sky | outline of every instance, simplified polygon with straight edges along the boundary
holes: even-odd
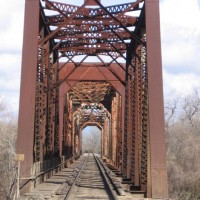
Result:
[[[200,17],[200,0],[160,0],[161,35],[161,36],[163,71],[164,93],[165,101],[179,94],[185,95],[191,92],[195,88],[200,87],[200,27],[199,23]],[[18,113],[21,64],[21,59],[23,32],[24,10],[24,6],[25,0],[7,0],[3,2],[0,13],[0,90],[0,99],[7,103],[10,108],[14,113]],[[123,3],[123,0],[112,0],[113,4]],[[65,0],[65,2],[74,2],[71,0]],[[108,2],[108,0],[102,0],[102,3]]]

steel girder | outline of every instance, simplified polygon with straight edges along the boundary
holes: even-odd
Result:
[[[122,150],[122,144],[117,140],[117,136],[118,137],[122,138],[122,132],[116,132],[116,130],[122,130],[121,123],[116,123],[121,120],[121,115],[117,114],[121,112],[121,96],[112,88],[111,90],[111,85],[105,82],[87,82],[83,81],[75,84],[67,94],[67,100],[65,100],[65,114],[64,124],[66,124],[63,134],[64,142],[63,149],[70,149],[71,156],[75,156],[79,155],[82,151],[80,145],[77,146],[77,144],[81,144],[82,138],[82,129],[87,125],[94,125],[100,127],[102,134],[102,141],[105,141],[102,144],[102,157],[108,161],[114,166],[118,166],[116,153],[117,151],[117,147]],[[70,156],[68,151],[64,151],[63,155]],[[110,104],[107,99],[108,97],[110,98]],[[69,139],[67,138],[71,138],[70,143],[68,143]]]
[[[131,3],[104,7],[99,0],[85,0],[82,6],[75,6],[48,0],[26,0],[22,68],[19,123],[19,131],[17,143],[17,152],[25,154],[25,160],[22,166],[22,177],[28,177],[33,176],[61,161],[61,157],[67,150],[69,158],[75,151],[75,140],[72,129],[80,130],[74,123],[72,102],[74,97],[83,102],[91,102],[98,101],[103,98],[105,90],[99,89],[94,95],[79,94],[80,88],[71,89],[79,81],[87,81],[91,78],[86,78],[85,74],[91,74],[93,82],[101,80],[111,84],[119,91],[125,95],[112,97],[112,102],[110,110],[111,120],[104,119],[100,122],[104,125],[104,130],[110,133],[109,137],[116,138],[110,141],[105,137],[105,141],[109,141],[109,148],[104,148],[104,153],[112,160],[112,164],[119,169],[125,179],[131,180],[132,184],[145,192],[147,197],[162,198],[167,197],[167,182],[164,131],[162,80],[159,15],[159,0],[136,0]],[[88,64],[83,71],[85,60],[91,56],[96,57],[100,63]],[[136,11],[140,12],[137,17],[129,14]],[[63,58],[67,60],[62,66],[59,62]],[[126,68],[118,59],[123,59],[126,63]],[[105,56],[112,60],[106,61]],[[94,117],[92,120],[97,122],[97,118]],[[93,4],[97,7],[87,7]],[[112,66],[117,64],[118,68]],[[71,94],[66,92],[72,90]]]

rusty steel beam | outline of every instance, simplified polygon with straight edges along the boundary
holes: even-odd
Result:
[[[75,15],[80,13],[84,8],[86,4],[83,4],[79,9],[68,18],[63,23],[58,26],[56,30],[53,31],[49,34],[43,39],[39,41],[39,45],[43,45],[44,43],[50,39],[57,33],[59,33],[57,32],[63,28],[61,27],[63,27],[69,23],[70,23],[70,19],[71,21],[75,16]]]
[[[138,3],[136,5],[134,1],[133,3],[128,3],[111,6],[104,7],[112,14],[115,15],[120,13],[125,14],[125,12],[130,11],[140,10]],[[47,6],[47,8],[57,10],[58,9],[61,11],[65,12],[65,13],[70,15],[76,12],[80,7],[78,6],[70,5],[62,3],[55,2],[51,1],[54,6],[53,8],[50,4],[50,6]],[[106,12],[102,9],[101,8],[93,9],[88,8],[88,9],[85,8],[83,13],[87,16],[87,15],[93,17],[98,16],[102,16],[106,14]],[[87,4],[86,0],[85,3]],[[56,6],[56,9],[55,8]]]
[[[116,162],[116,166],[118,169],[120,174],[121,174],[122,164],[122,98],[120,95],[118,99],[117,117],[117,121],[118,125],[117,130],[117,149]]]
[[[81,42],[83,43],[73,44],[75,43],[70,44],[68,43],[64,44],[64,43],[60,45],[59,50],[59,52],[73,51],[88,52],[95,55],[99,53],[100,52],[114,52],[116,47],[117,48],[119,52],[125,53],[126,49],[126,47],[123,43],[119,44],[121,43],[116,44],[118,43],[113,44],[115,45],[105,44],[92,44],[84,43],[84,41]],[[114,45],[115,48],[113,48]]]
[[[102,63],[103,64],[110,70],[108,71],[111,71],[114,76],[124,85],[125,85],[125,82],[122,80],[121,80],[120,76],[116,73],[114,69],[109,66],[111,65],[109,65],[103,61],[103,59],[99,56],[97,56]]]
[[[163,94],[162,71],[161,50],[160,31],[159,8],[159,0],[146,0],[145,3],[146,32],[147,36],[147,56],[148,78],[149,114],[149,136],[150,148],[149,146],[150,154],[150,163],[147,164],[150,165],[149,171],[150,177],[148,196],[150,196],[153,198],[167,198],[168,194],[167,178],[166,159],[166,151],[164,123],[164,115]]]
[[[111,157],[111,161],[114,167],[115,165],[116,167],[117,162],[116,164],[117,148],[117,129],[119,128],[117,122],[118,121],[117,116],[118,109],[117,104],[118,103],[117,94],[116,97],[113,98],[112,103],[111,122],[111,138],[112,136],[111,145],[112,153]]]
[[[130,74],[132,75],[132,72],[129,66],[127,64],[126,69],[126,78],[125,93],[125,97],[124,114],[124,127],[123,144],[123,161],[122,170],[123,178],[130,178],[130,164],[131,160],[130,153],[131,143],[130,145],[131,140],[131,136],[129,133],[130,127],[132,126],[132,122],[131,125],[129,120],[130,116],[130,110],[129,112],[130,106],[130,83],[131,77],[127,75]]]
[[[106,9],[101,3],[96,0],[95,0],[97,3],[102,9],[103,10],[112,18],[114,18],[112,19],[118,23],[116,24],[120,24],[118,25],[131,35],[131,39],[132,38],[140,44],[146,45],[145,44],[137,35],[136,36],[134,32],[132,32],[122,23],[121,22],[119,19],[119,18],[123,13],[124,15],[124,12],[128,12],[132,9],[130,8],[127,9],[123,12],[122,12],[118,15],[116,16],[118,17],[113,16],[112,13],[108,12],[110,11]],[[134,7],[138,5],[140,3],[144,1],[142,0],[138,0],[134,3],[133,3],[132,7]]]
[[[75,81],[92,80],[96,80],[109,81],[119,83],[118,85],[119,89],[121,84],[118,80],[112,73],[104,64],[100,63],[82,63],[76,71],[68,77],[68,81]],[[61,80],[63,80],[71,71],[76,65],[75,65],[72,63],[67,63],[59,72],[60,81]],[[124,81],[125,79],[125,75],[124,70],[121,69],[118,65],[114,63],[110,63],[110,67],[114,69],[120,78],[120,79]],[[89,74],[89,69],[92,69],[91,74]],[[62,66],[62,63],[59,64]]]
[[[92,6],[96,6],[97,5],[95,1],[93,0],[89,0],[87,3],[87,5]],[[100,1],[102,0],[97,0]],[[86,1],[87,0],[85,0],[85,1]]]
[[[72,5],[62,3],[54,2],[53,1],[49,2],[50,1],[45,0],[46,4],[46,8],[49,8],[51,10],[56,10],[54,11],[61,10],[61,11],[66,13],[68,14],[72,14],[76,12],[81,7]],[[85,3],[87,3],[86,1]]]
[[[91,32],[77,33],[73,33],[73,34],[68,31],[68,32],[65,30],[61,30],[52,38],[58,39],[62,39],[62,40],[66,39],[73,40],[78,40],[83,38],[88,39],[99,39],[106,40],[108,38],[112,39],[116,39],[120,37],[122,41],[128,39],[130,39],[130,34],[125,31],[119,30],[114,30],[117,32],[117,36],[115,36],[115,34],[111,32],[100,31],[96,32]],[[112,32],[112,29],[111,30]]]
[[[73,63],[75,66],[80,65],[72,60],[74,59],[72,58],[75,58],[75,56],[79,56],[81,54],[76,53],[73,55],[67,55],[66,51],[65,53],[64,51],[58,59],[58,62],[60,58],[66,57],[68,59],[65,63],[61,63],[63,64],[59,66],[57,71],[60,72],[58,71],[62,70],[63,67],[65,67],[65,65],[69,63]],[[85,60],[87,58],[86,56]]]
[[[118,24],[117,25],[113,24],[110,24],[110,26],[104,26],[100,24],[95,24],[93,25],[85,25],[81,26],[81,30],[80,27],[74,27],[70,25],[65,25],[65,26],[67,29],[60,30],[51,36],[51,38],[56,38],[63,34],[64,33],[69,35],[80,34],[86,34],[104,32],[109,33],[110,29],[112,29],[116,31],[120,31],[121,32],[120,28],[122,27]],[[126,31],[126,35],[129,35],[129,38],[131,38],[131,33],[130,31]],[[127,27],[134,27],[134,25],[130,25]]]
[[[98,103],[103,100],[105,95],[110,92],[110,84],[105,82],[101,83],[102,82],[79,82],[81,83],[77,83],[72,89],[70,94],[71,94],[74,96],[79,98],[81,102],[88,101],[92,103]]]
[[[25,13],[24,30],[23,47],[22,58],[21,81],[20,93],[19,116],[18,126],[17,147],[17,154],[24,154],[25,158],[23,162],[21,162],[21,178],[26,177],[30,177],[32,173],[33,157],[34,132],[35,108],[36,84],[37,70],[37,66],[38,46],[37,46],[39,27],[39,0],[33,1],[25,1]],[[23,190],[27,190],[26,186]]]
[[[132,166],[134,169],[134,179],[133,179],[135,187],[136,186],[140,186],[140,180],[139,173],[140,175],[139,168],[140,164],[139,157],[139,147],[140,123],[139,119],[141,112],[140,114],[139,106],[140,90],[143,88],[140,88],[139,81],[140,70],[141,66],[140,67],[140,62],[136,56],[133,58],[135,62],[134,77],[133,89],[134,91],[134,107],[133,114],[134,118],[133,118],[135,127],[134,125],[132,132],[134,139],[133,143],[134,142],[133,146],[134,146],[133,150],[134,158],[133,156],[134,161],[134,165]]]
[[[62,130],[68,130],[69,127],[65,127],[65,124],[63,124],[65,111],[64,108],[66,105],[65,106],[66,101],[67,101],[65,97],[66,93],[66,92],[70,90],[70,87],[66,84],[62,84],[61,88],[60,86],[59,89],[59,129],[60,127],[59,132],[59,144],[60,154],[60,158],[63,154],[64,149],[65,151],[66,144],[63,145],[63,138],[66,138],[67,136],[66,134],[65,136],[65,131]]]
[[[78,26],[95,25],[99,25],[108,26],[112,24],[113,25],[117,25],[117,23],[115,22],[109,22],[113,19],[109,17],[99,17],[95,18],[95,17],[91,19],[86,18],[82,18],[78,17],[80,18],[74,18],[74,20],[71,20],[71,24],[73,24],[73,26]],[[65,18],[65,14],[63,13],[60,14],[62,15],[51,16],[47,17],[47,25],[57,26],[62,23],[64,22]],[[137,20],[137,17],[126,16],[122,16],[118,19],[127,26],[133,26]]]
[[[36,86],[36,93],[35,114],[35,123],[34,152],[34,162],[43,162],[45,155],[44,149],[43,148],[45,145],[45,135],[47,123],[47,95],[47,82],[48,78],[47,71],[47,67],[49,62],[48,58],[49,54],[48,55],[49,49],[49,43],[38,49],[38,65],[37,69]],[[44,30],[42,29],[39,35],[42,37],[44,36]]]
[[[62,42],[58,44],[60,45],[56,48],[63,51],[63,49],[77,48],[77,51],[79,50],[78,48],[85,48],[90,47],[96,49],[106,49],[104,50],[110,49],[111,51],[115,51],[111,48],[114,46],[116,50],[117,48],[119,52],[121,48],[125,50],[126,50],[126,43],[122,42],[118,40],[113,40],[101,41],[94,39],[85,39],[81,40],[73,41],[68,40],[67,42]]]
[[[70,73],[62,80],[59,82],[59,86],[62,85],[66,80],[67,82],[67,78],[80,66],[81,66],[81,65],[83,62],[88,56],[87,55],[85,56],[84,57],[77,65],[76,63],[74,69],[72,69]]]

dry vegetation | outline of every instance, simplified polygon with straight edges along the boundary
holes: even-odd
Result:
[[[16,185],[15,186],[16,180],[16,169],[15,152],[16,132],[17,132],[16,119],[8,110],[8,107],[1,100],[0,102],[0,181],[0,199],[4,200],[8,200],[12,199],[14,194]]]
[[[89,133],[82,133],[82,153],[96,153],[100,154],[101,152],[101,135],[100,130],[98,131],[95,130],[97,129],[91,129]]]
[[[200,93],[196,90],[193,94],[189,96],[182,99],[180,97],[173,101],[167,104],[165,109],[166,127],[167,150],[168,162],[169,188],[171,198],[182,200],[200,200]]]

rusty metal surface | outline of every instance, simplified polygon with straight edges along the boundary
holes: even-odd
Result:
[[[22,53],[23,59],[22,59],[21,78],[20,96],[19,115],[18,129],[17,146],[17,154],[25,154],[25,159],[22,163],[21,170],[21,177],[28,177],[31,173],[31,167],[34,159],[32,156],[33,152],[34,140],[34,127],[35,105],[36,83],[36,74],[37,58],[38,46],[37,46],[39,26],[38,27],[39,15],[39,0],[33,1],[26,1],[25,8],[24,34],[23,45],[23,51]]]
[[[85,103],[83,102],[97,103],[101,102],[104,99],[105,95],[109,93],[111,88],[111,86],[109,83],[105,82],[79,82],[73,87],[70,93],[72,95],[73,101],[77,101],[75,100]]]
[[[149,130],[150,152],[150,163],[151,168],[149,173],[151,174],[152,196],[154,198],[167,197],[168,192],[167,189],[167,181],[166,158],[165,131],[164,128],[163,94],[162,75],[161,49],[160,38],[160,32],[159,9],[159,1],[146,0],[146,4],[145,8],[146,14],[147,51],[148,82],[149,108]]]
[[[39,48],[38,51],[38,64],[36,82],[36,97],[35,110],[36,108],[35,115],[35,134],[34,141],[35,139],[34,150],[34,158],[35,162],[38,161],[43,161],[46,153],[44,151],[42,147],[44,146],[45,142],[45,134],[47,123],[46,118],[47,120],[47,103],[46,105],[47,97],[47,88],[48,88],[47,84],[48,74],[46,66],[48,66],[48,59],[46,59],[45,55],[49,50],[49,46],[48,44],[43,47],[44,48]],[[44,35],[44,29],[41,30],[40,35],[42,38]]]
[[[102,135],[102,157],[134,188],[144,192],[147,197],[162,198],[167,197],[166,159],[165,155],[163,103],[159,16],[159,0],[136,0],[131,3],[125,3],[120,5],[104,6],[100,0],[85,0],[81,6],[72,5],[46,0],[26,1],[25,19],[21,87],[18,143],[17,152],[25,155],[25,160],[22,164],[22,176],[32,176],[56,165],[64,159],[73,158],[81,154],[82,131],[84,127],[94,125],[100,128]],[[135,11],[140,14],[134,16]],[[89,62],[92,57],[93,62]]]
[[[118,133],[116,131],[121,129],[121,123],[116,122],[121,120],[121,116],[117,116],[120,111],[121,101],[120,102],[121,97],[111,86],[109,83],[103,82],[87,82],[83,81],[76,84],[72,88],[68,94],[71,100],[72,108],[71,112],[73,123],[70,127],[71,131],[70,130],[72,140],[78,140],[78,145],[82,140],[82,129],[87,125],[96,125],[101,128],[102,133],[102,137],[105,142],[102,146],[102,152],[104,152],[104,157],[111,160],[110,161],[113,165],[117,165],[117,156],[116,154],[117,150],[117,146],[120,147],[117,138]],[[78,154],[82,151],[80,147],[77,146],[77,142],[71,144],[74,154]],[[69,132],[69,128],[66,129],[66,133]],[[73,132],[73,126],[76,129]],[[66,120],[67,124],[69,120]]]

